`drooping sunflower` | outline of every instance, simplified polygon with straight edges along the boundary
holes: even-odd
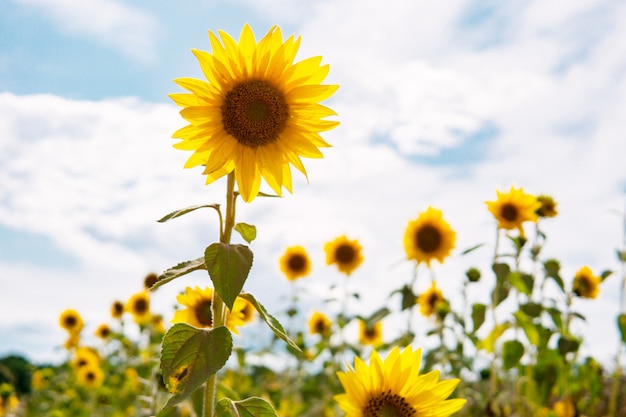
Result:
[[[104,324],[99,325],[94,334],[98,337],[103,340],[108,340],[111,335],[111,330],[109,326],[107,324],[103,323]]]
[[[186,287],[185,292],[177,296],[177,302],[187,307],[184,309],[177,310],[172,318],[171,323],[178,323],[183,322],[199,328],[212,328],[214,324],[212,307],[213,297],[213,289],[209,287],[202,289],[196,286],[196,288]],[[234,333],[238,334],[237,326],[245,325],[244,316],[241,311],[247,307],[243,304],[247,301],[238,297],[233,306],[234,315],[227,311],[225,326]]]
[[[368,327],[366,322],[360,319],[359,324],[359,342],[364,345],[369,345],[374,347],[379,346],[382,342],[383,333],[382,330],[382,322],[380,321],[376,322],[373,326]]]
[[[417,301],[420,307],[420,313],[425,316],[429,317],[438,310],[437,309],[439,304],[445,302],[441,289],[437,288],[437,287],[435,282],[432,282],[431,287],[418,296]]]
[[[286,249],[279,261],[280,269],[290,282],[308,275],[311,270],[311,262],[307,252],[303,246],[291,246]]]
[[[132,314],[134,321],[138,324],[148,324],[151,320],[150,301],[150,297],[148,292],[144,290],[131,296],[127,302],[124,310],[129,312]]]
[[[87,387],[94,388],[99,387],[102,383],[104,379],[104,374],[101,368],[98,366],[89,365],[77,369],[76,374],[78,382],[82,385]]]
[[[326,256],[326,261],[327,265],[335,264],[340,272],[344,273],[348,276],[361,265],[364,259],[362,253],[362,248],[358,241],[359,240],[350,240],[344,235],[343,235],[325,244],[324,249]]]
[[[180,78],[174,81],[189,93],[170,94],[171,99],[183,108],[179,113],[190,124],[176,131],[172,136],[181,139],[174,147],[183,150],[193,151],[184,168],[203,165],[207,185],[234,170],[239,192],[245,201],[252,201],[259,192],[261,177],[280,196],[284,187],[292,193],[291,165],[307,176],[300,157],[323,158],[319,148],[331,146],[318,134],[338,126],[338,122],[323,119],[336,115],[335,111],[318,103],[327,99],[337,90],[338,86],[321,84],[328,74],[329,65],[322,65],[320,56],[293,63],[301,40],[291,36],[283,42],[281,30],[276,25],[257,43],[252,30],[246,23],[240,35],[239,43],[228,34],[220,30],[221,41],[213,32],[209,31],[212,53],[193,49],[206,79]]]
[[[120,319],[122,316],[124,312],[124,304],[120,301],[114,301],[112,305],[111,306],[111,314],[112,318],[116,319]]]
[[[431,261],[437,259],[441,264],[450,253],[455,246],[456,240],[456,233],[444,219],[441,211],[432,207],[428,207],[426,211],[422,213],[414,220],[410,221],[406,229],[404,237],[404,245],[407,258],[419,262],[425,262],[429,267]]]
[[[512,186],[507,194],[496,190],[497,197],[496,201],[486,201],[486,205],[498,222],[498,228],[509,230],[518,229],[520,236],[524,237],[523,223],[527,221],[536,222],[538,218],[537,211],[541,206],[541,204],[534,195],[528,194],[524,192],[523,188],[516,188]]]
[[[80,333],[84,325],[83,319],[77,311],[73,309],[67,309],[60,314],[59,322],[60,326],[66,330],[71,334],[76,334]]]
[[[345,392],[334,397],[348,417],[399,416],[413,416],[446,417],[461,409],[467,400],[461,399],[447,399],[459,383],[459,378],[439,382],[439,371],[434,371],[419,376],[421,361],[421,349],[414,350],[409,346],[401,351],[398,347],[393,348],[383,362],[376,351],[372,352],[369,366],[359,358],[355,358],[355,366],[347,371],[337,373]]]
[[[579,297],[585,298],[596,299],[599,293],[599,288],[602,278],[593,274],[592,270],[588,266],[584,266],[577,271],[574,277],[572,288],[573,292]]]
[[[330,337],[331,333],[331,323],[328,317],[324,314],[318,311],[314,311],[308,321],[309,328],[310,334],[318,334],[325,338]]]
[[[545,195],[540,195],[536,197],[538,201],[541,205],[536,211],[537,215],[544,218],[551,218],[557,216],[558,213],[556,208],[557,204],[551,196]]]

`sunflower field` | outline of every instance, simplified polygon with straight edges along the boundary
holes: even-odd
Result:
[[[175,148],[191,153],[184,168],[202,167],[208,185],[226,177],[225,201],[182,208],[159,219],[164,223],[200,210],[213,212],[219,222],[219,235],[192,260],[184,260],[161,273],[148,273],[143,279],[143,290],[112,300],[107,321],[93,328],[74,308],[59,312],[59,332],[65,332],[63,364],[32,364],[17,355],[0,358],[0,417],[141,416],[173,417],[178,416],[336,416],[365,417],[530,416],[559,417],[590,416],[626,416],[626,247],[617,251],[617,268],[596,270],[582,264],[571,278],[562,273],[559,260],[543,255],[548,236],[541,227],[558,215],[558,202],[548,195],[534,195],[515,185],[485,197],[485,209],[493,216],[494,247],[479,243],[469,248],[457,248],[457,234],[441,208],[428,206],[406,223],[401,257],[414,271],[402,286],[380,296],[380,303],[363,314],[355,313],[361,294],[348,284],[366,260],[357,236],[339,235],[322,245],[328,271],[340,278],[327,293],[336,295],[314,303],[320,307],[309,314],[301,308],[303,300],[313,304],[307,282],[313,264],[309,248],[299,245],[286,247],[277,262],[290,296],[286,309],[270,309],[243,288],[253,267],[252,243],[256,239],[257,227],[237,219],[237,199],[247,203],[292,192],[292,166],[307,176],[302,158],[323,158],[320,148],[330,147],[320,134],[337,127],[336,112],[320,103],[336,93],[338,86],[323,84],[330,68],[317,56],[294,62],[301,39],[283,36],[279,27],[273,27],[258,42],[247,24],[237,40],[225,32],[209,33],[211,52],[192,49],[206,79],[181,78],[174,81],[186,92],[170,94],[187,125],[174,132]],[[600,325],[619,336],[611,367],[581,353],[583,337],[577,331],[581,325],[592,326],[577,309],[581,302],[597,299],[606,279],[620,280],[620,309]],[[156,313],[151,305],[152,294],[166,284],[190,273],[205,274],[207,286],[188,287],[175,298],[176,310]],[[461,276],[444,278],[460,283],[461,294],[446,294],[434,266],[457,261],[467,271]],[[492,254],[487,265],[471,265],[465,256],[478,250]],[[474,299],[473,287],[480,284],[490,287],[488,296]],[[424,336],[417,337],[417,317],[429,323]],[[259,191],[263,181],[273,190],[271,195]],[[87,333],[97,336],[98,343],[85,343]],[[349,329],[359,329],[356,339]]]

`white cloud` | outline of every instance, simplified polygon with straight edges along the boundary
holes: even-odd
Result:
[[[130,58],[145,62],[151,62],[155,59],[158,25],[156,19],[149,13],[116,0],[91,0],[87,2],[68,0],[12,0],[17,3],[38,9],[49,16],[61,31],[75,35],[93,38],[105,45],[118,50]]]

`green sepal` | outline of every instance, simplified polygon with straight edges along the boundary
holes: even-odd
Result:
[[[277,417],[277,414],[272,405],[263,399],[258,397],[252,397],[239,401],[234,401],[228,398],[223,398],[218,401],[216,409],[217,415],[219,417]]]
[[[248,301],[253,305],[260,316],[266,323],[278,338],[279,338],[285,342],[292,348],[299,352],[301,351],[300,347],[293,341],[289,337],[283,327],[278,320],[268,313],[264,306],[259,303],[252,294],[246,293],[242,293],[238,296]]]
[[[234,230],[238,232],[247,243],[251,243],[252,241],[256,239],[257,233],[256,226],[245,223],[238,223],[234,226]]]
[[[175,395],[165,404],[164,409],[169,408],[179,403],[189,396],[209,378],[225,365],[232,351],[232,337],[230,332],[224,325],[213,329],[199,329],[185,323],[176,323],[168,330],[163,339],[160,364],[164,382],[169,392]]]
[[[188,207],[183,209],[177,210],[168,214],[162,218],[156,221],[163,223],[167,221],[181,216],[201,208],[212,208],[219,212],[220,212],[219,208],[219,204],[210,204],[208,205],[196,205]]]
[[[175,279],[190,273],[197,270],[206,270],[205,261],[204,256],[193,260],[182,262],[173,267],[170,268],[159,275],[156,282],[152,286],[149,290],[153,290]]]
[[[512,368],[518,365],[521,359],[524,354],[524,347],[522,343],[516,340],[509,340],[503,343],[502,357],[503,363],[503,369],[507,370]]]
[[[626,313],[622,313],[618,315],[617,320],[618,328],[620,332],[621,337],[621,341],[626,344]]]
[[[241,291],[250,271],[253,261],[253,254],[247,246],[235,244],[213,243],[205,249],[204,259],[207,269],[214,286],[215,290],[222,299],[228,308],[232,311],[235,300]]]

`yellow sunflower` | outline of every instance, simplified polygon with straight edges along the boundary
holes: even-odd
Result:
[[[228,34],[220,30],[221,41],[213,32],[209,31],[212,53],[193,49],[206,79],[180,78],[174,81],[189,93],[170,94],[171,99],[183,108],[179,113],[190,124],[174,132],[172,136],[183,140],[173,147],[193,152],[184,167],[204,166],[207,185],[234,170],[239,192],[245,201],[252,201],[258,194],[262,176],[276,194],[281,195],[283,186],[292,193],[291,165],[307,176],[300,157],[323,158],[319,148],[331,146],[318,135],[337,126],[338,122],[323,119],[336,115],[335,111],[318,103],[329,98],[339,86],[321,84],[329,72],[329,65],[322,65],[320,56],[293,63],[301,40],[291,36],[283,42],[281,30],[276,25],[257,43],[252,30],[246,23],[240,35],[239,43]]]
[[[545,218],[551,218],[557,216],[558,213],[556,208],[557,204],[551,196],[545,195],[539,195],[536,200],[542,205],[536,210],[537,216]]]
[[[326,315],[318,311],[314,311],[310,318],[308,322],[309,328],[311,334],[318,334],[325,338],[330,337],[331,333],[331,323]]]
[[[297,279],[308,275],[311,270],[311,262],[307,252],[302,246],[293,246],[287,248],[285,252],[281,257],[279,262],[281,270],[289,281],[293,281]]]
[[[425,291],[417,297],[417,302],[420,307],[420,313],[425,316],[428,317],[437,311],[437,307],[441,303],[445,302],[442,292],[436,285],[435,282],[432,282],[431,287]]]
[[[595,276],[590,268],[586,266],[584,266],[577,271],[574,278],[572,289],[575,294],[579,297],[585,298],[596,299],[599,293],[599,286],[602,281],[601,277]]]
[[[72,364],[76,369],[88,366],[93,366],[98,367],[100,363],[100,358],[97,352],[91,348],[85,347],[80,347],[75,350],[73,361],[72,359]]]
[[[112,318],[116,319],[120,319],[122,316],[124,312],[124,305],[122,302],[118,301],[114,301],[114,302],[111,306],[111,314]]]
[[[59,320],[60,326],[66,330],[71,334],[76,334],[80,333],[84,325],[83,319],[77,311],[72,309],[67,309],[61,313]]]
[[[104,379],[104,374],[102,370],[99,366],[95,366],[89,365],[77,369],[76,374],[79,383],[84,386],[92,388],[99,387],[102,383]]]
[[[519,188],[511,187],[509,193],[503,193],[497,190],[497,197],[496,201],[487,201],[486,204],[489,210],[494,216],[498,222],[498,227],[507,230],[518,229],[521,236],[525,236],[522,224],[527,221],[536,222],[538,218],[537,211],[541,206],[541,204],[534,195],[528,194],[524,192],[523,188]]]
[[[362,248],[358,241],[359,240],[350,240],[344,235],[343,235],[325,244],[324,248],[326,255],[326,261],[327,265],[335,264],[339,270],[349,276],[354,270],[360,266],[364,259],[362,253]]]
[[[571,397],[565,398],[565,399],[557,401],[553,406],[554,411],[558,417],[575,417],[577,414],[575,405]]]
[[[431,261],[435,259],[441,263],[450,253],[455,246],[456,238],[456,233],[444,219],[440,210],[428,207],[426,211],[422,213],[414,220],[410,221],[406,229],[404,237],[404,245],[407,258],[418,262],[425,262],[429,267]]]
[[[459,378],[439,382],[439,371],[433,371],[423,375],[418,375],[421,364],[421,348],[413,351],[411,345],[401,351],[397,346],[391,350],[386,359],[382,361],[376,350],[372,353],[369,366],[357,356],[354,368],[349,368],[348,372],[337,373],[345,392],[334,397],[348,417],[397,416],[413,416],[446,417],[461,409],[467,400],[461,399],[447,399],[459,383]]]
[[[180,294],[176,297],[178,302],[187,308],[176,311],[170,323],[176,323],[183,322],[199,328],[213,328],[213,313],[212,309],[213,295],[213,289],[209,287],[202,289],[196,286],[195,289],[190,287],[186,287],[185,293]],[[245,324],[244,318],[250,319],[243,310],[247,308],[245,304],[247,301],[238,297],[235,301],[233,308],[234,313],[227,312],[225,326],[235,334],[239,334],[237,327]]]
[[[140,292],[133,295],[127,302],[124,310],[130,312],[133,316],[134,321],[138,324],[146,324],[151,321],[150,302],[150,297],[148,292],[144,290]]]
[[[234,319],[238,319],[241,324],[236,324],[240,326],[254,321],[255,315],[255,310],[254,306],[250,302],[243,298],[237,297],[233,306],[233,310],[229,313],[229,317],[233,316]]]
[[[95,334],[96,336],[103,340],[108,340],[111,334],[111,330],[109,326],[106,324],[102,324],[96,329]]]
[[[361,320],[359,322],[359,342],[364,345],[368,345],[376,347],[382,343],[382,322],[380,321],[369,327],[366,325],[365,321]]]

